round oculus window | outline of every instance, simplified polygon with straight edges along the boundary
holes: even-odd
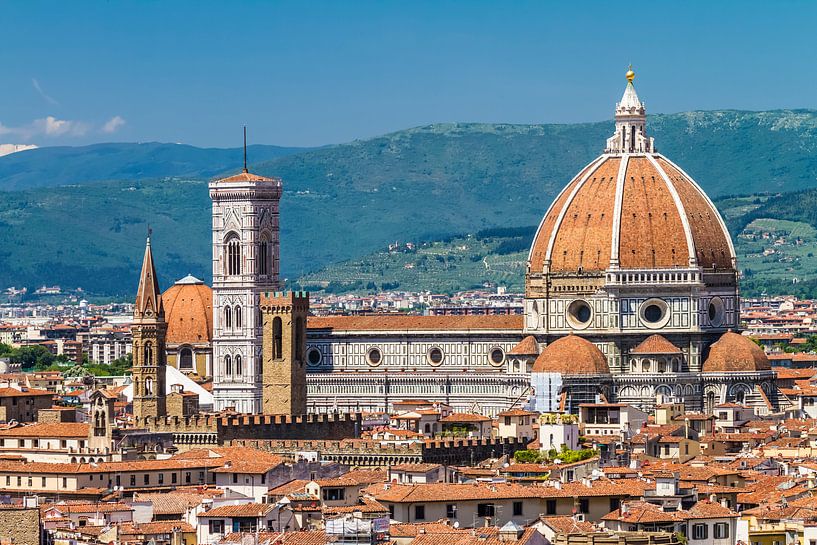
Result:
[[[716,327],[722,325],[725,314],[725,307],[722,299],[718,297],[713,297],[710,301],[708,308],[708,317],[711,325]]]
[[[567,307],[567,319],[571,327],[578,329],[582,329],[588,326],[592,317],[592,310],[589,304],[583,300],[575,300]]]
[[[307,353],[307,360],[309,364],[315,366],[321,363],[322,359],[322,355],[320,351],[316,348],[310,348]]]
[[[377,348],[371,348],[367,353],[366,358],[369,365],[374,366],[379,365],[382,361],[382,352]]]
[[[505,353],[501,348],[497,347],[491,350],[489,354],[489,360],[491,364],[495,366],[499,366],[503,364],[505,359]]]
[[[434,347],[428,350],[427,359],[430,364],[434,366],[438,366],[443,362],[444,356],[442,350],[438,347]]]
[[[669,308],[666,302],[661,299],[654,298],[646,301],[640,306],[640,316],[642,321],[647,327],[652,329],[664,327],[668,323],[670,316]]]

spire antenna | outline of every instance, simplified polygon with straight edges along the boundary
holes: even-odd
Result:
[[[150,245],[150,239],[152,235],[152,229],[149,223],[147,226],[147,244]]]
[[[243,128],[244,140],[244,146],[243,150],[244,156],[244,161],[243,172],[246,173],[248,172],[247,163],[247,131],[246,126],[245,124]]]

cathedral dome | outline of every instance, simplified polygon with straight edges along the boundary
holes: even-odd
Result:
[[[210,343],[212,339],[213,320],[212,303],[212,290],[200,280],[190,275],[178,281],[164,292],[162,296],[165,312],[165,318],[168,325],[166,340],[167,344],[195,344]]]
[[[702,372],[707,373],[755,372],[771,370],[770,362],[763,349],[746,336],[729,331],[723,334],[718,341],[712,344],[708,357],[703,365]]]
[[[599,272],[611,269],[656,269],[696,267],[706,269],[735,270],[735,255],[730,236],[724,222],[710,199],[690,176],[664,156],[655,152],[653,139],[645,135],[646,111],[636,94],[629,72],[626,90],[616,109],[616,132],[607,142],[605,152],[587,166],[565,187],[552,204],[540,224],[529,253],[530,273],[564,273]]]
[[[606,375],[611,373],[606,358],[599,348],[591,342],[576,335],[570,334],[554,341],[544,348],[536,360],[532,369],[532,373],[559,373],[563,375]]]

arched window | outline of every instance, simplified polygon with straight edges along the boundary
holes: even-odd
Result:
[[[148,396],[153,395],[153,378],[149,377],[145,379],[145,395]]]
[[[226,355],[224,361],[225,376],[229,377],[230,376],[232,375],[232,359],[230,355]]]
[[[282,359],[282,321],[280,317],[275,317],[273,321],[273,359]]]
[[[193,369],[193,356],[192,349],[188,348],[184,348],[180,350],[179,365],[179,369]]]
[[[238,329],[242,328],[242,311],[240,306],[236,305],[234,309],[235,319],[235,327]]]
[[[227,239],[225,244],[226,250],[226,254],[225,271],[227,275],[237,275],[241,274],[241,244],[238,236],[234,234],[230,234]]]
[[[153,361],[152,354],[152,347],[150,343],[146,343],[144,347],[144,360],[143,365],[152,365]]]
[[[235,372],[236,376],[242,376],[242,357],[238,354],[235,358]]]
[[[232,308],[229,306],[225,306],[224,311],[224,328],[227,329],[231,329],[232,327]]]
[[[258,273],[261,275],[269,275],[269,245],[268,241],[264,239],[260,242],[258,250]]]

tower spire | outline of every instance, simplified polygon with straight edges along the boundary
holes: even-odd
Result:
[[[627,83],[621,101],[616,104],[615,113],[615,121],[616,125],[615,134],[607,139],[606,153],[654,153],[654,141],[652,137],[647,137],[645,129],[646,121],[646,108],[639,98],[634,87],[633,82],[635,75],[630,64],[625,76]]]
[[[164,311],[154,265],[150,240],[152,230],[148,227],[148,233],[143,261],[137,293],[134,311],[134,319],[164,319]]]
[[[246,125],[244,125],[243,129],[244,143],[243,152],[244,162],[243,171],[244,173],[248,173],[247,161],[247,132]]]

